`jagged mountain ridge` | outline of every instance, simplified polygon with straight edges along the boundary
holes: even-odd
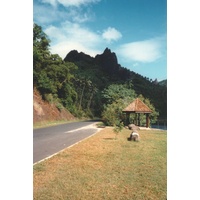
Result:
[[[137,73],[131,71],[126,68],[122,67],[118,62],[116,54],[109,49],[107,47],[102,54],[98,54],[94,57],[92,57],[82,52],[79,53],[77,50],[73,50],[68,53],[64,59],[64,61],[72,62],[76,64],[79,68],[79,70],[92,69],[96,69],[100,75],[103,71],[103,75],[108,76],[111,81],[124,81],[131,78],[131,76],[135,75]]]
[[[94,67],[98,68],[102,71],[106,73],[108,75],[112,77],[112,76],[117,75],[119,79],[124,80],[126,80],[132,78],[133,76],[137,76],[141,78],[147,79],[148,81],[152,82],[154,81],[148,78],[149,77],[144,77],[141,75],[124,67],[121,66],[118,62],[116,54],[109,49],[107,47],[102,54],[98,54],[94,57],[92,57],[82,52],[79,53],[77,50],[73,50],[68,53],[64,59],[64,61],[72,62],[76,64],[80,68],[78,69],[83,69],[94,68]],[[167,86],[166,81],[167,80],[163,80],[158,82],[161,85]]]

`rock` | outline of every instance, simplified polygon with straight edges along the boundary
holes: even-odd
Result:
[[[131,132],[130,137],[130,141],[139,141],[140,139],[139,134],[135,132]]]
[[[137,126],[134,124],[130,124],[129,123],[128,128],[134,132],[136,132],[137,134],[138,130],[140,130],[139,126]]]

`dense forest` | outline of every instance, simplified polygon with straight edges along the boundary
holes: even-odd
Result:
[[[40,93],[44,100],[55,104],[59,110],[65,108],[78,118],[101,118],[107,125],[117,125],[123,120],[122,109],[124,108],[131,102],[138,97],[154,111],[150,114],[151,123],[156,123],[158,120],[166,122],[167,116],[167,79],[160,82],[142,76],[118,64],[116,54],[106,47],[103,53],[94,57],[89,56],[82,52],[79,53],[77,50],[73,50],[67,54],[63,60],[58,54],[52,54],[50,51],[50,41],[47,36],[43,31],[41,26],[34,24],[33,29],[33,85]]]

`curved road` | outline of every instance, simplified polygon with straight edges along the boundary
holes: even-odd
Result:
[[[35,129],[33,131],[33,163],[36,163],[60,151],[90,136],[96,132],[98,128],[94,127],[96,126],[90,126],[93,124],[98,121],[84,121],[82,122],[76,122],[59,125],[50,127]]]

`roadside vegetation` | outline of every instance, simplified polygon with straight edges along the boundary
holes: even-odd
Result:
[[[39,122],[33,124],[33,128],[35,129],[38,128],[42,128],[46,127],[55,126],[57,125],[70,123],[75,122],[84,121],[84,118],[83,120],[79,119],[75,119],[75,120],[68,121],[64,120],[47,121],[43,121]]]
[[[62,120],[58,121],[59,120],[55,121],[45,121],[34,123],[33,126],[34,130],[36,128],[41,128],[46,127],[53,126],[61,124],[69,123],[73,121],[67,121],[66,123],[66,120]]]
[[[34,165],[33,182],[34,186],[33,190],[34,200],[56,200],[74,200],[81,199],[86,200],[118,199],[151,200],[165,200],[167,196],[167,136],[166,131],[156,130],[140,130],[139,132],[141,140],[139,142],[127,141],[131,130],[124,129],[116,135],[113,127],[106,127],[93,136],[70,148],[66,149],[53,157],[40,163]]]

